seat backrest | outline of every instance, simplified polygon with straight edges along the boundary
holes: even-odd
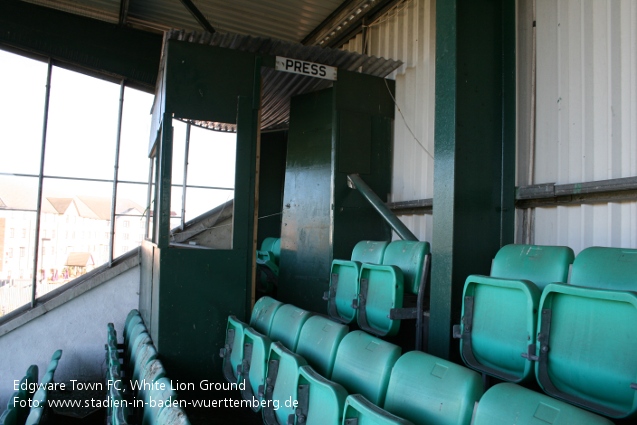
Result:
[[[567,425],[577,424],[596,425],[612,425],[612,422],[607,419],[540,393],[509,383],[501,383],[490,388],[483,396],[479,402],[474,417],[473,425],[509,425],[514,423],[518,425],[534,425],[538,424]]]
[[[379,336],[392,336],[397,334],[400,326],[400,320],[390,319],[390,310],[402,308],[404,295],[404,276],[400,268],[394,265],[384,265],[362,264],[360,274],[360,287],[357,314],[357,321],[361,329]]]
[[[467,368],[419,351],[413,351],[403,354],[394,365],[390,378],[383,408],[391,413],[411,421],[416,425],[426,425],[430,424],[445,425],[468,425],[471,420],[475,402],[479,400],[483,393],[483,386],[481,376],[477,373]]]
[[[260,249],[262,251],[272,251],[272,248],[275,243],[280,238],[271,237],[267,237],[262,241]]]
[[[391,242],[385,251],[382,263],[384,265],[394,265],[401,269],[403,274],[404,288],[404,293],[410,293],[417,294],[424,270],[424,263],[425,255],[430,252],[430,246],[428,242],[410,241],[401,240]]]
[[[271,402],[269,406],[267,405],[263,407],[263,413],[266,423],[271,423],[288,424],[288,416],[295,414],[295,406],[285,402],[288,400],[299,400],[297,391],[298,387],[299,368],[307,364],[306,360],[302,357],[286,348],[279,342],[275,342],[270,347],[270,351],[267,372],[267,385],[265,391],[265,400]],[[272,421],[274,415],[277,419]]]
[[[140,312],[136,309],[132,309],[128,314],[125,321],[124,326],[123,335],[124,337],[127,333],[129,328],[132,328],[131,324],[132,320],[137,322],[142,321]]]
[[[190,425],[190,423],[185,412],[180,406],[170,405],[162,410],[160,413],[157,421],[158,425]]]
[[[344,337],[338,348],[332,376],[332,380],[342,385],[348,392],[361,394],[373,403],[379,405],[384,401],[391,370],[401,353],[401,348],[395,345],[358,330],[349,333]]]
[[[359,288],[360,262],[354,261],[334,259],[331,266],[330,281],[330,286],[327,298],[328,298],[328,313],[330,317],[343,323],[350,324],[356,317],[356,310],[353,305],[354,300],[358,298]]]
[[[159,415],[161,411],[165,409],[167,405],[176,403],[177,399],[177,395],[171,385],[171,381],[166,377],[162,377],[155,382],[149,393],[149,396],[155,403],[147,403],[144,407],[143,418],[142,425],[152,425],[159,424]]]
[[[299,393],[304,388],[308,395],[306,399],[307,405],[303,405],[303,399],[299,400],[299,412],[305,416],[305,425],[341,424],[345,399],[347,398],[347,391],[339,384],[327,379],[318,373],[311,366],[303,366],[299,368]]]
[[[254,328],[257,331],[265,335],[269,335],[275,313],[284,304],[268,296],[265,296],[258,299],[255,304],[252,311],[250,321],[250,326]]]
[[[564,246],[550,246],[512,244],[502,247],[497,253],[492,264],[491,277],[525,280],[532,281],[541,291],[548,283],[559,282],[567,282],[570,264],[573,264],[574,254],[571,248]]]
[[[311,316],[305,323],[301,329],[297,346],[296,353],[305,358],[310,365],[320,374],[329,379],[331,376],[338,347],[344,336],[348,333],[349,329],[346,325],[340,324],[321,316]]]
[[[544,290],[540,303],[540,317],[538,325],[538,360],[535,367],[536,377],[541,387],[550,395],[612,418],[637,417],[637,392],[634,385],[637,380],[637,338],[635,328],[637,321],[637,292],[617,291],[551,283]]]
[[[363,263],[378,264],[382,264],[385,252],[389,242],[383,241],[369,241],[365,240],[357,243],[352,251],[351,260]]]
[[[270,339],[274,342],[281,342],[287,348],[295,352],[299,336],[301,329],[304,324],[312,314],[307,311],[290,304],[283,304],[276,312],[273,319],[270,334]]]
[[[600,247],[590,247],[580,252],[575,259],[572,270],[570,282],[573,285],[607,289],[637,291],[637,249],[612,248]]]

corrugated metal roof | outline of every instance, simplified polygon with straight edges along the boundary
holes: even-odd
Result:
[[[362,69],[365,74],[381,77],[385,77],[402,65],[401,61],[370,56],[341,50],[321,48],[317,46],[310,46],[262,37],[257,37],[235,34],[186,33],[185,31],[170,31],[167,35],[167,39],[173,39],[222,47],[260,54],[275,56],[280,56],[333,66],[343,70],[354,71]],[[262,95],[262,130],[271,130],[287,127],[289,116],[289,103],[292,96],[322,89],[331,86],[332,81],[289,73],[279,72],[273,69],[263,68],[262,73],[263,80]],[[226,124],[194,122],[194,124],[222,131],[234,131],[234,127]]]
[[[235,0],[231,2],[224,0],[193,0],[194,4],[217,31],[264,36],[289,41],[299,42],[313,30],[341,5],[342,0]],[[127,23],[136,26],[166,31],[172,28],[177,28],[189,31],[202,31],[201,27],[180,0],[129,0]],[[64,11],[110,22],[119,22],[120,0],[26,0],[29,2]]]

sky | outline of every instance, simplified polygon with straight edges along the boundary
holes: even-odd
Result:
[[[113,180],[120,89],[119,85],[60,68],[53,67],[44,171],[44,176],[78,177],[107,180]],[[0,50],[0,173],[39,174],[47,64]],[[153,96],[136,90],[125,88],[118,180],[147,182],[149,164],[148,155],[149,137]],[[191,131],[188,173],[188,185],[195,185],[233,188],[234,183],[235,135],[192,127]],[[54,179],[44,179],[44,196],[112,196],[112,183],[91,183]],[[186,220],[190,219],[234,197],[232,191],[188,189]],[[183,183],[183,172],[186,124],[174,121],[174,145],[173,184]],[[147,185],[119,184],[117,197],[128,197],[143,206],[146,202]],[[24,192],[35,210],[37,179],[21,178],[19,184],[27,187]],[[172,210],[181,213],[181,188],[174,188]],[[3,185],[18,184],[17,178],[0,175],[0,192]]]

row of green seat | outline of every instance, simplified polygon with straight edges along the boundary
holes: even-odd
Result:
[[[521,245],[509,245],[502,248],[494,259],[490,276],[469,275],[464,286],[462,321],[455,333],[461,340],[461,355],[467,365],[485,374],[510,382],[523,383],[535,378],[544,391],[551,396],[611,418],[637,417],[637,333],[634,329],[637,318],[637,250],[629,249],[593,247],[585,249],[575,257],[569,247]],[[572,262],[570,281],[567,275]]]
[[[510,384],[496,385],[484,394],[480,376],[469,369],[422,352],[414,351],[401,355],[401,348],[361,331],[348,332],[345,326],[264,296],[255,304],[249,325],[229,316],[226,345],[221,354],[224,359],[224,374],[229,381],[244,384],[247,390],[242,392],[243,399],[259,401],[256,410],[263,406],[263,421],[269,425],[297,424],[388,425],[468,425],[471,421],[475,403],[480,400],[473,419],[475,425],[532,424],[539,410],[558,419],[554,425],[575,423],[593,425],[608,425],[607,420],[544,395]],[[296,400],[298,405],[284,404],[284,400]],[[250,390],[259,387],[259,391]]]
[[[392,336],[398,332],[401,318],[417,318],[415,314],[394,318],[392,313],[403,308],[404,294],[417,295],[426,282],[428,270],[426,259],[431,255],[429,242],[407,241],[400,240],[391,242],[361,241],[353,248],[351,260],[334,259],[332,263],[329,289],[323,298],[328,301],[328,315],[341,323],[350,324],[356,319],[361,329],[378,336]]]
[[[166,371],[158,357],[158,353],[153,344],[147,329],[138,310],[132,310],[128,315],[125,322],[123,333],[123,345],[117,344],[117,335],[112,323],[108,323],[107,365],[107,379],[119,385],[109,385],[108,399],[107,423],[113,425],[123,425],[135,423],[143,425],[190,425],[184,410],[176,402],[178,396],[172,388],[170,380],[166,376]],[[129,385],[124,385],[124,381],[142,383],[147,385],[139,385],[136,394]],[[138,405],[133,400],[142,400],[144,409],[132,409],[128,406]],[[123,356],[123,365],[119,360]],[[150,403],[151,398],[155,403]]]
[[[0,417],[0,425],[39,425],[42,421],[43,416],[47,409],[48,392],[53,381],[55,372],[62,354],[62,350],[58,350],[54,352],[41,381],[38,385],[38,380],[39,370],[37,365],[31,365],[27,370],[26,375],[18,382],[18,390],[15,391],[10,398],[6,409]]]

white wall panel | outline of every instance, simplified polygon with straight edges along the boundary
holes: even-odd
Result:
[[[366,39],[360,34],[343,47],[345,50],[404,61],[404,65],[389,77],[396,80],[396,100],[397,106],[395,111],[392,190],[390,201],[395,202],[429,198],[433,197],[434,110],[435,64],[435,0],[408,0],[399,4],[385,15],[368,27]],[[404,222],[420,240],[431,240],[432,220],[430,215],[400,216]]]
[[[563,184],[637,176],[637,2],[633,0],[537,0],[537,116],[534,177],[532,183],[552,183]],[[534,242],[540,244],[559,244],[571,246],[576,252],[591,245],[630,247],[637,247],[637,202],[619,203],[536,209]],[[524,151],[527,147],[524,140],[519,140],[519,150]]]

